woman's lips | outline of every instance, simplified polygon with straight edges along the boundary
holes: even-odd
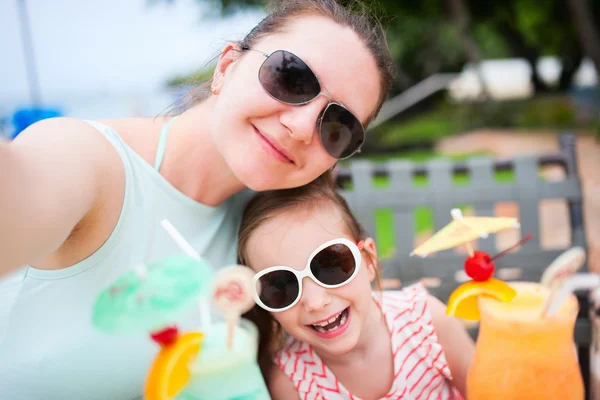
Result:
[[[255,132],[260,140],[260,143],[263,148],[268,153],[278,160],[278,161],[290,164],[294,164],[294,162],[285,149],[281,148],[276,142],[270,140],[264,135],[255,127],[254,128]]]

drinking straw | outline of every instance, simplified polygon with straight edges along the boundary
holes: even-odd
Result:
[[[556,314],[568,297],[577,290],[588,289],[592,289],[600,286],[600,276],[594,273],[578,273],[566,279],[563,283],[557,290],[554,296],[551,294],[543,313],[543,317],[550,317]]]
[[[147,279],[146,278],[148,274],[148,270],[147,266],[143,263],[139,263],[134,266],[134,270],[135,272],[141,280]]]
[[[161,225],[167,232],[174,241],[185,254],[195,259],[199,260],[200,256],[193,248],[183,237],[179,232],[167,219],[163,219],[160,223]]]
[[[167,219],[163,219],[160,223],[161,225],[180,249],[183,252],[190,257],[196,260],[200,260],[200,256],[184,238],[180,233]],[[210,328],[212,323],[208,301],[203,295],[199,300],[199,306],[202,322],[202,330],[207,333]]]
[[[585,251],[582,247],[576,246],[567,250],[558,256],[545,270],[540,280],[541,284],[550,288],[553,289],[558,285],[566,278],[572,275],[584,265],[586,257]]]

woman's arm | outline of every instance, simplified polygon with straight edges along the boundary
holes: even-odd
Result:
[[[443,303],[433,296],[429,296],[428,303],[433,322],[438,338],[438,342],[442,345],[448,365],[453,377],[453,385],[466,399],[466,380],[468,369],[472,360],[474,352],[474,343],[469,335],[465,326],[459,319],[446,314],[446,307]]]
[[[12,142],[0,142],[0,276],[22,265],[41,261],[59,249],[71,234],[74,228],[93,208],[106,181],[115,177],[104,168],[107,162],[112,162],[110,144],[92,127],[84,122],[66,118],[53,118],[36,123],[25,130]]]

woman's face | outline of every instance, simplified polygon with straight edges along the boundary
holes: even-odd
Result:
[[[260,40],[253,48],[260,51],[240,51],[232,45],[227,46],[223,52],[215,73],[213,87],[216,91],[215,106],[210,126],[212,137],[218,150],[233,173],[246,186],[257,191],[301,186],[311,181],[333,166],[336,161],[322,146],[319,135],[317,120],[330,101],[324,96],[318,96],[310,102],[301,106],[289,105],[274,99],[264,90],[259,81],[258,74],[265,57],[261,52],[269,54],[277,50],[287,50],[301,58],[319,78],[323,89],[352,112],[363,124],[375,110],[380,94],[380,79],[375,60],[369,51],[353,30],[341,26],[326,18],[306,15],[291,21],[284,32],[268,36]]]

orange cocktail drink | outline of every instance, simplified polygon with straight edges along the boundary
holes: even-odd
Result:
[[[576,297],[571,295],[556,314],[550,317],[543,316],[543,307],[549,295],[549,290],[537,283],[510,283],[518,294],[509,302],[505,303],[486,296],[479,297],[480,327],[475,353],[467,378],[467,395],[470,400],[519,399],[528,400],[543,399],[580,400],[584,398],[584,390],[573,338],[575,322],[579,307]]]

